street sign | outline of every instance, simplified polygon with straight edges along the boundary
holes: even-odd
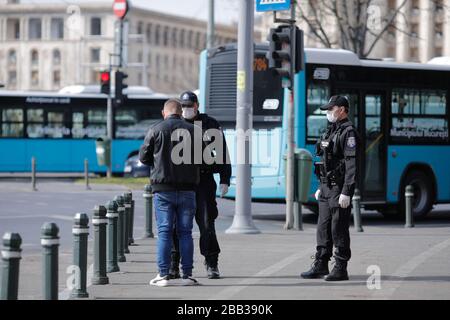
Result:
[[[113,9],[114,13],[119,19],[123,19],[127,13],[129,8],[127,0],[115,0],[113,4]]]
[[[269,11],[275,11],[290,10],[291,0],[257,0],[256,3],[256,11],[260,12]]]

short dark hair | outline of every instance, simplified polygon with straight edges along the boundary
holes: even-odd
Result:
[[[181,115],[182,113],[182,109],[181,104],[179,100],[174,98],[169,98],[164,104],[164,111],[168,113],[169,114],[177,114]]]

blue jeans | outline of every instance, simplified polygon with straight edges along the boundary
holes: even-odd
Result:
[[[176,223],[176,229],[179,242],[182,270],[184,275],[191,276],[193,267],[193,240],[192,236],[193,220],[196,209],[196,200],[194,191],[167,191],[154,193],[154,201],[156,221],[158,231],[157,252],[157,260],[160,276],[168,275],[171,263],[171,252],[173,241],[173,237],[174,223]]]

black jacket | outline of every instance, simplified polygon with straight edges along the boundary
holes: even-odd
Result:
[[[156,192],[160,191],[191,190],[193,191],[199,182],[199,165],[194,163],[194,125],[185,121],[178,115],[171,115],[166,119],[154,125],[150,128],[140,149],[139,156],[141,162],[151,167],[150,177],[152,185],[152,191]],[[172,133],[178,129],[184,129],[183,132],[190,136],[191,143],[184,150],[190,149],[190,155],[184,154],[188,156],[186,163],[182,161],[178,164],[174,163],[172,157],[172,151],[178,144],[188,140],[180,139],[182,141],[171,141]],[[178,146],[174,153],[180,155],[179,148],[183,146]],[[181,152],[182,157],[184,152]]]
[[[201,122],[201,127],[204,133],[210,129],[216,129],[221,131],[223,149],[221,153],[222,159],[218,159],[219,154],[216,149],[216,157],[215,163],[211,164],[207,164],[203,163],[202,167],[201,174],[208,174],[219,173],[220,177],[220,184],[225,184],[230,185],[230,180],[232,172],[230,160],[227,146],[225,137],[223,134],[222,129],[218,121],[204,113],[199,113],[194,119],[185,121],[192,123],[198,124],[198,122]],[[209,145],[212,141],[205,141],[205,145]]]

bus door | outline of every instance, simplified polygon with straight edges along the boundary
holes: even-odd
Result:
[[[384,127],[386,122],[383,116],[386,110],[386,95],[384,91],[363,91],[361,95],[361,111],[359,115],[359,131],[361,135],[361,143],[359,157],[360,164],[359,181],[359,185],[362,197],[362,201],[376,202],[385,200],[386,170],[386,140]]]

